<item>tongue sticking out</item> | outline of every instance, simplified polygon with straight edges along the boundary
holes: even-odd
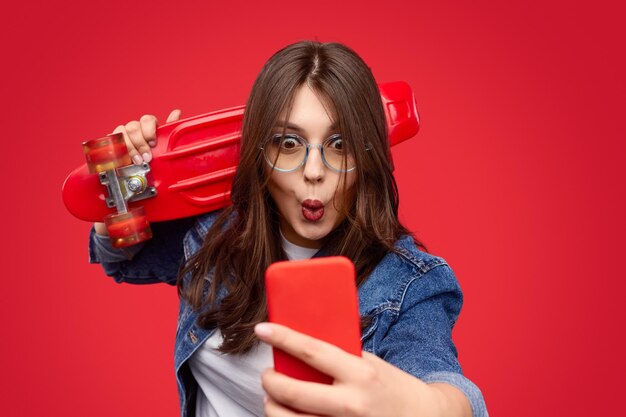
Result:
[[[310,221],[317,221],[323,216],[324,212],[324,206],[320,201],[316,200],[310,200],[306,199],[302,204],[302,213],[305,218]]]

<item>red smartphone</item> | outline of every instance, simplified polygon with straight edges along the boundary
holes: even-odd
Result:
[[[333,344],[354,355],[361,356],[360,323],[354,264],[347,258],[336,256],[297,261],[283,261],[272,264],[265,272],[269,321],[284,325],[297,331]],[[275,347],[273,353],[275,370],[289,376],[303,380],[331,384],[334,379]]]

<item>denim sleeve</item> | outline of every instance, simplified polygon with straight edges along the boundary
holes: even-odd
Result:
[[[183,239],[188,230],[194,225],[196,217],[171,221],[151,223],[153,237],[146,242],[126,248],[113,248],[108,237],[97,236],[93,227],[90,232],[89,243],[89,263],[100,263],[105,273],[119,283],[145,284],[160,283],[164,282],[171,285],[175,285],[179,269],[184,262]]]
[[[435,267],[412,280],[405,290],[397,319],[380,343],[379,348],[383,359],[428,383],[441,382],[450,384],[461,390],[469,400],[474,417],[484,417],[489,415],[480,389],[463,375],[457,356],[457,351],[452,340],[451,332],[460,312],[463,301],[462,292],[454,274],[448,265],[444,264]]]

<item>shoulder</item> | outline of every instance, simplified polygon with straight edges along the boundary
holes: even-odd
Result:
[[[195,223],[187,233],[183,242],[185,254],[185,257],[188,258],[200,248],[207,234],[210,229],[220,216],[224,213],[225,209],[222,209],[214,211],[198,216],[197,217]]]
[[[214,211],[198,216],[196,223],[194,227],[195,231],[203,238],[207,233],[208,231],[218,218],[224,211],[224,208],[219,210]]]
[[[423,251],[418,248],[412,236],[408,235],[404,235],[395,242],[394,247],[394,251],[390,251],[386,255],[376,267],[370,277],[381,275],[385,276],[387,282],[392,282],[399,285],[406,284],[410,281],[428,275],[433,275],[435,270],[445,273],[452,270],[444,258]]]
[[[461,302],[462,296],[460,287],[453,271],[444,258],[420,250],[415,243],[412,236],[406,235],[397,240],[394,245],[394,252],[390,251],[375,268],[367,279],[359,288],[360,297],[363,301],[361,307],[362,313],[375,314],[381,309],[390,309],[398,312],[403,309],[439,294],[452,292]]]
[[[448,265],[447,261],[443,258],[423,251],[418,248],[412,236],[408,235],[404,235],[397,240],[394,245],[395,252],[390,252],[378,266],[383,268],[395,263],[400,265],[404,268],[407,268],[416,273],[424,274],[436,267]]]

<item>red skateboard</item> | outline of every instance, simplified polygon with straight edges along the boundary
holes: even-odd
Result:
[[[193,216],[222,208],[230,204],[230,189],[238,162],[241,123],[245,105],[191,117],[159,126],[156,131],[157,145],[152,150],[152,162],[139,165],[132,165],[121,132],[82,143],[87,163],[76,169],[66,178],[62,192],[65,206],[74,217],[91,222],[105,222],[113,245],[117,247],[129,246],[151,238],[149,221],[163,221]],[[390,141],[392,146],[414,136],[419,129],[419,121],[412,89],[404,82],[393,82],[379,85],[386,116]]]

